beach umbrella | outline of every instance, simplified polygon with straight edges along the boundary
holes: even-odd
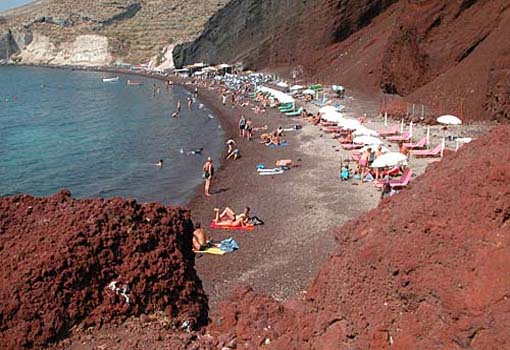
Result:
[[[398,152],[389,152],[383,154],[376,159],[372,162],[371,167],[376,168],[381,168],[394,166],[407,164],[407,156]]]
[[[319,109],[319,113],[322,114],[326,114],[332,112],[338,112],[337,108],[333,106],[329,105],[328,105]]]
[[[458,125],[462,124],[462,122],[458,117],[451,115],[444,115],[442,116],[441,116],[436,119],[438,123],[444,124],[447,125]]]
[[[295,85],[289,88],[291,89],[289,90],[294,91],[298,91],[303,89],[306,87],[299,85]]]
[[[338,123],[341,123],[345,121],[345,119],[341,113],[337,112],[331,112],[324,114],[321,118],[326,121]]]
[[[315,97],[316,92],[314,90],[310,89],[307,89],[305,90],[301,93],[309,95],[314,95]]]
[[[426,137],[426,145],[428,146],[430,143],[430,126],[427,126]]]
[[[343,119],[343,120],[339,122],[339,125],[345,128],[345,129],[356,130],[362,126],[359,121],[351,119]]]
[[[379,135],[377,131],[361,126],[353,132],[353,135],[356,136],[377,136]]]
[[[378,145],[383,143],[384,142],[375,137],[371,136],[361,136],[354,138],[353,142],[358,144],[373,145]]]

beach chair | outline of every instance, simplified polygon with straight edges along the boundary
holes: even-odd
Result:
[[[415,143],[404,143],[404,146],[409,149],[420,149],[426,147],[426,143],[427,139],[426,137],[422,138],[422,139]]]
[[[405,132],[404,134],[397,136],[392,136],[386,137],[386,140],[393,142],[409,142],[411,138],[411,136],[410,132]]]
[[[279,110],[283,110],[291,108],[294,109],[294,103],[290,102],[288,103],[284,103],[279,105],[278,108]]]
[[[328,127],[323,127],[322,130],[325,133],[340,133],[342,131],[342,127],[336,126],[332,126]]]
[[[291,105],[286,107],[280,108],[279,109],[280,112],[284,113],[291,112],[295,110],[295,105],[293,104]]]
[[[377,131],[378,135],[382,137],[386,137],[395,135],[399,134],[400,127],[399,124],[395,124],[394,126],[388,129],[382,129]]]
[[[400,178],[395,180],[391,179],[389,183],[391,187],[392,188],[399,188],[406,187],[411,179],[412,177],[413,172],[411,168],[405,168],[404,172]],[[376,181],[375,184],[376,187],[381,188],[384,186],[384,181]]]
[[[441,143],[434,148],[435,149],[429,150],[417,150],[412,152],[413,156],[418,157],[440,157],[441,155],[442,145]]]
[[[286,115],[290,117],[291,116],[297,116],[301,115],[301,114],[303,111],[303,107],[300,107],[299,109],[293,112],[284,113],[286,114]]]
[[[341,147],[346,150],[351,150],[360,149],[364,147],[364,145],[362,144],[358,144],[353,143],[349,144],[341,144]]]

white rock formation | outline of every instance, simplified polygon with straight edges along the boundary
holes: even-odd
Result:
[[[49,38],[39,33],[35,33],[32,42],[19,55],[20,63],[33,64],[66,65],[93,66],[109,65],[112,61],[112,57],[108,50],[108,38],[100,35],[80,35],[72,42],[65,42],[57,46],[51,42]]]

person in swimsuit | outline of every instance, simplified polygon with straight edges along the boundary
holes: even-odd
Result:
[[[360,158],[359,163],[361,177],[361,181],[362,183],[364,182],[364,178],[366,174],[368,171],[368,164],[370,157],[371,152],[371,148],[367,148],[363,153]]]
[[[215,218],[213,221],[216,225],[223,226],[248,226],[250,208],[247,206],[241,214],[236,214],[231,208],[227,207],[222,211],[218,208],[214,208],[215,214]]]
[[[253,129],[253,121],[250,119],[252,118],[248,118],[246,122],[245,129],[245,134],[249,141],[251,141],[252,137]]]
[[[156,162],[156,166],[161,167],[163,166],[164,162],[161,158],[157,164]]]
[[[209,245],[207,241],[207,236],[204,229],[202,228],[200,223],[197,222],[195,225],[195,229],[193,233],[193,240],[192,238],[193,250],[196,252],[200,251],[204,251]]]
[[[210,156],[204,164],[203,167],[204,176],[205,180],[205,186],[204,193],[205,191],[205,196],[210,197],[211,195],[209,192],[210,185],[214,174],[214,169],[213,162]]]
[[[226,142],[227,148],[228,146],[227,154],[229,154],[233,151],[234,147],[236,144],[235,140],[231,139],[230,139]]]
[[[244,116],[245,115],[242,115],[239,121],[240,137],[244,138],[245,136],[246,120]]]
[[[233,160],[237,160],[240,156],[240,150],[238,149],[234,149],[226,156],[226,160],[230,160],[228,159],[233,158]]]

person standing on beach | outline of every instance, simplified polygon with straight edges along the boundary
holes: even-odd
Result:
[[[194,92],[196,98],[198,98],[198,87],[195,87]]]
[[[211,157],[208,157],[207,161],[205,162],[203,166],[203,170],[205,181],[205,186],[204,190],[205,196],[210,197],[211,195],[209,192],[211,181],[214,174],[214,169],[213,162]]]
[[[239,121],[240,137],[244,138],[245,136],[246,119],[245,119],[244,115],[242,115]]]
[[[227,98],[225,94],[224,93],[221,95],[222,103],[225,107],[227,100]]]
[[[245,129],[245,135],[250,142],[252,138],[253,126],[253,121],[250,119],[252,118],[248,118],[246,122]]]

